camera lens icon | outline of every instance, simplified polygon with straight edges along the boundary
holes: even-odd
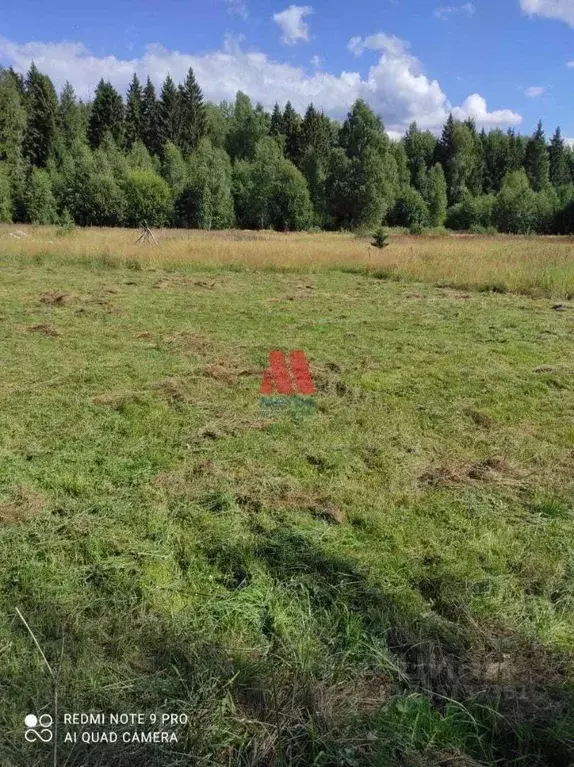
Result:
[[[53,718],[48,714],[43,714],[38,717],[33,714],[27,714],[24,720],[26,729],[24,736],[26,741],[30,743],[39,741],[45,743],[51,742],[53,738],[52,725],[53,727]]]

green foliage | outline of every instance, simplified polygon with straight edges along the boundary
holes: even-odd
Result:
[[[75,227],[75,222],[67,208],[65,208],[59,217],[58,224],[59,230],[59,234],[64,235],[70,234],[74,231]]]
[[[571,183],[572,179],[569,166],[567,153],[563,138],[559,127],[555,131],[548,148],[549,166],[549,177],[553,186],[557,188]]]
[[[131,169],[143,169],[151,172],[155,172],[156,166],[145,145],[141,140],[137,140],[132,146],[127,156],[127,160],[128,164]]]
[[[0,222],[5,223],[10,223],[12,220],[12,200],[10,179],[7,168],[5,163],[0,163]]]
[[[91,107],[88,129],[88,137],[90,146],[94,149],[101,145],[106,134],[110,135],[118,146],[122,146],[124,141],[124,106],[122,98],[111,84],[101,79],[96,89],[94,100]]]
[[[125,137],[126,149],[130,150],[135,143],[141,140],[143,135],[142,126],[142,100],[143,96],[141,86],[137,76],[134,72],[133,78],[128,90],[126,103],[125,120]]]
[[[161,169],[161,174],[171,189],[176,199],[183,191],[188,179],[188,167],[178,147],[171,142],[167,142],[164,147]]]
[[[390,215],[390,224],[410,228],[414,227],[423,228],[429,225],[429,209],[421,194],[416,189],[409,187],[400,194]]]
[[[0,161],[4,161],[13,166],[22,161],[22,147],[27,119],[26,113],[23,103],[23,98],[14,80],[9,73],[0,69]]]
[[[443,226],[446,218],[447,210],[447,187],[444,172],[441,165],[437,163],[430,170],[428,181],[428,197],[429,225],[433,227],[439,227]]]
[[[368,232],[385,222],[411,229],[425,227],[487,231],[495,225],[509,232],[565,233],[574,231],[570,189],[574,175],[574,152],[565,144],[558,127],[547,146],[541,122],[531,138],[506,130],[478,131],[472,118],[462,122],[449,115],[440,139],[412,123],[401,141],[391,143],[381,120],[362,99],[355,103],[342,124],[321,113],[310,103],[302,119],[289,101],[282,110],[278,103],[270,113],[239,91],[234,103],[206,104],[192,68],[179,86],[167,75],[158,100],[149,76],[143,89],[135,73],[124,100],[108,81],[100,80],[91,104],[78,101],[70,84],[65,83],[59,102],[50,79],[32,65],[26,77],[0,67],[0,160],[2,164],[2,217],[24,222],[31,213],[45,221],[53,218],[46,180],[36,175],[33,193],[27,188],[33,169],[47,169],[49,185],[60,213],[66,209],[77,224],[138,225],[147,205],[163,223],[216,228],[233,225],[257,228],[294,229],[317,227]]]
[[[268,128],[260,113],[255,110],[249,97],[240,91],[237,94],[232,116],[230,122],[226,140],[226,149],[232,161],[241,160],[253,161],[258,142],[268,134]]]
[[[497,195],[493,210],[493,221],[500,232],[518,234],[525,234],[534,231],[536,222],[536,196],[530,186],[528,178],[524,170],[510,172],[504,181],[502,189]]]
[[[76,99],[74,89],[70,83],[66,82],[61,94],[57,112],[57,124],[58,136],[61,143],[63,152],[68,152],[76,141],[83,141],[86,137],[86,127],[85,114],[81,106]]]
[[[446,221],[446,226],[451,229],[463,231],[469,230],[474,232],[479,228],[485,230],[492,226],[493,220],[493,210],[496,200],[496,196],[491,194],[482,195],[474,198],[469,192],[463,194],[463,200],[448,209]]]
[[[550,170],[549,157],[542,122],[539,122],[536,130],[532,137],[528,142],[524,159],[524,167],[532,190],[538,192],[548,186],[549,182],[549,168]]]
[[[390,244],[390,237],[387,231],[383,227],[379,227],[373,234],[373,241],[371,244],[375,247],[382,249],[386,247]]]
[[[57,223],[58,219],[56,201],[52,189],[50,177],[46,170],[39,168],[33,168],[31,174],[28,184],[26,196],[26,214],[28,221],[34,224],[52,224]]]
[[[192,228],[215,229],[223,229],[232,226],[234,222],[234,213],[231,176],[231,165],[228,155],[221,149],[214,149],[209,139],[203,138],[200,142],[198,148],[190,158],[189,180],[179,195],[176,204],[176,218],[179,225]]]
[[[141,138],[149,152],[155,156],[160,155],[162,147],[160,133],[159,114],[159,107],[154,86],[149,77],[148,78],[142,94],[141,111]]]
[[[130,171],[122,185],[126,200],[126,225],[133,227],[140,227],[145,221],[150,226],[160,227],[166,225],[170,222],[173,212],[173,197],[170,188],[162,178],[150,171],[138,169]]]
[[[206,136],[207,125],[202,93],[196,79],[192,68],[190,66],[185,81],[178,89],[178,119],[179,123],[178,142],[185,157],[196,149],[202,137]]]
[[[58,101],[57,94],[51,81],[47,76],[40,73],[33,62],[25,81],[27,121],[24,139],[24,153],[31,165],[38,167],[45,167],[56,146],[56,140]]]

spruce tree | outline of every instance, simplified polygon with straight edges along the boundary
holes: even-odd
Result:
[[[122,146],[124,137],[124,104],[120,95],[111,84],[101,79],[96,89],[94,100],[91,106],[88,130],[88,139],[92,149],[99,147],[107,131],[118,146]]]
[[[153,155],[159,155],[162,148],[160,137],[159,118],[159,106],[157,101],[155,88],[149,76],[143,90],[141,108],[141,137],[149,152]]]
[[[159,143],[162,148],[168,140],[179,146],[179,102],[178,91],[173,80],[169,74],[168,74],[162,86],[158,108],[158,133]]]
[[[126,102],[125,129],[125,145],[128,152],[137,141],[142,140],[142,103],[143,99],[141,85],[135,72],[128,90]]]
[[[528,142],[524,159],[524,168],[530,182],[531,188],[535,191],[539,191],[548,186],[549,180],[549,161],[548,150],[543,129],[542,123],[540,120],[535,132]]]
[[[0,161],[5,161],[10,167],[22,161],[22,147],[26,125],[26,112],[23,105],[23,99],[13,78],[8,72],[0,70]]]
[[[571,183],[572,179],[570,172],[564,141],[561,135],[560,127],[557,128],[552,138],[548,149],[549,159],[549,174],[550,180],[554,187],[559,187]]]
[[[192,68],[190,66],[184,83],[179,88],[178,94],[179,112],[179,145],[184,155],[188,155],[198,147],[200,141],[206,134],[207,127],[205,109],[202,92],[196,79]]]
[[[82,110],[76,99],[74,90],[71,84],[67,80],[61,93],[57,116],[58,134],[65,151],[69,151],[74,142],[80,140],[85,140],[85,127]]]
[[[285,107],[282,120],[283,130],[285,137],[285,157],[297,165],[301,157],[302,144],[301,133],[302,121],[300,116],[293,107],[289,100]]]
[[[283,116],[280,108],[278,103],[275,103],[271,117],[270,130],[270,135],[275,136],[282,135],[284,131],[283,130]]]
[[[58,107],[58,98],[54,87],[49,77],[40,73],[33,62],[25,80],[27,122],[24,143],[24,152],[31,165],[38,167],[45,167],[55,148],[57,131],[56,124],[56,119]]]

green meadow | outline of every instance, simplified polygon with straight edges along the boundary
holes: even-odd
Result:
[[[359,268],[251,269],[244,265],[164,264],[0,255],[0,765],[142,767],[216,766],[419,767],[497,765],[566,767],[574,762],[574,304],[570,299],[457,289]],[[270,349],[304,350],[315,382],[314,406],[261,404],[259,387]],[[133,731],[163,730],[161,726],[70,726],[63,716],[81,712],[171,714],[188,723],[163,727],[171,743],[138,742]],[[38,645],[57,678],[58,745],[25,741],[24,715],[54,713],[54,684]],[[80,732],[119,732],[118,742],[84,743]]]

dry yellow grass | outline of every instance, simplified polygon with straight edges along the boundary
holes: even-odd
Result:
[[[425,236],[393,235],[391,245],[382,251],[372,247],[369,238],[339,233],[285,233],[230,230],[215,232],[165,229],[155,232],[160,244],[136,244],[137,230],[104,228],[77,229],[63,236],[56,227],[39,227],[20,225],[0,225],[0,252],[5,255],[37,257],[50,255],[84,259],[117,259],[121,261],[140,261],[151,266],[184,265],[232,266],[259,269],[369,268],[387,277],[428,282],[465,288],[505,290],[530,294],[570,298],[574,297],[574,237],[475,236],[457,235]]]

